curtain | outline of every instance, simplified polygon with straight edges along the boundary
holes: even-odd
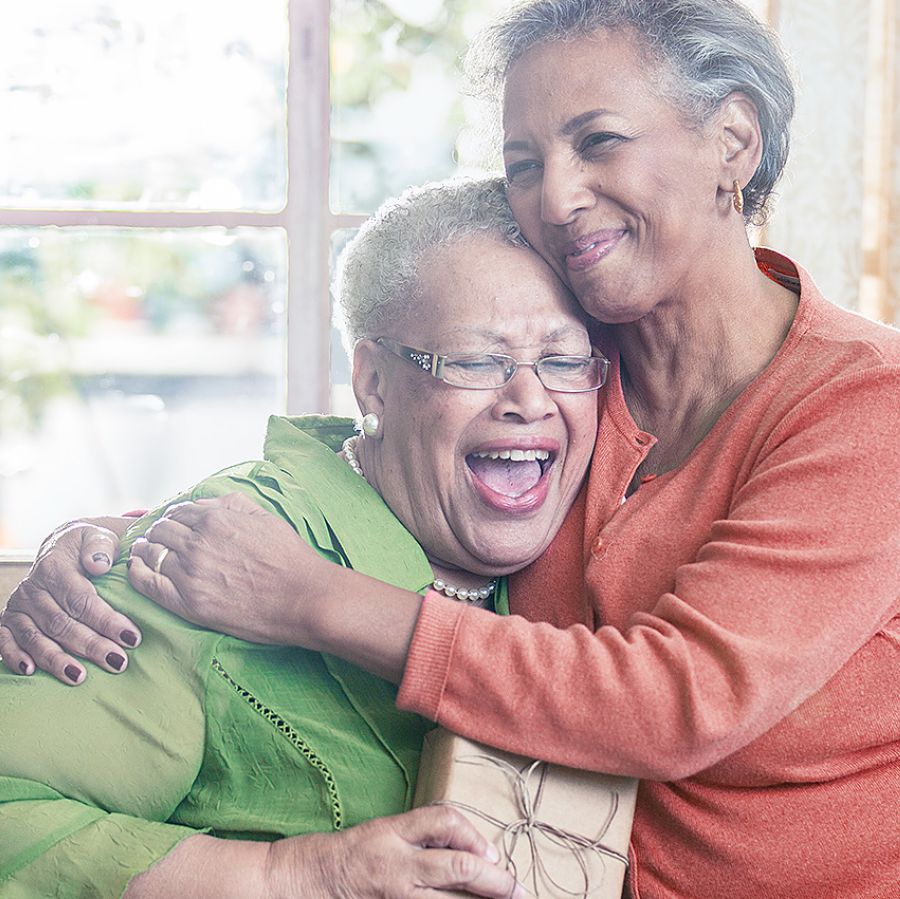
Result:
[[[789,255],[807,268],[827,297],[840,304],[886,323],[900,324],[900,67],[897,56],[900,48],[900,0],[759,0],[747,3],[778,32],[791,60],[799,88],[790,159],[770,220],[755,239]]]

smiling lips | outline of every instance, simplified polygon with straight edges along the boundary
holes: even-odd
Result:
[[[571,271],[582,271],[589,268],[608,255],[618,244],[627,232],[621,229],[614,230],[606,229],[579,238],[564,247],[566,267]]]
[[[466,459],[476,490],[487,505],[504,512],[529,511],[543,504],[548,492],[547,474],[552,464],[550,450],[534,448],[510,448],[506,449],[479,451],[469,454]]]

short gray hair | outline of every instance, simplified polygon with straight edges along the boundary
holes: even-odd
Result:
[[[420,267],[435,249],[448,246],[472,235],[492,236],[517,246],[527,246],[508,205],[504,178],[493,177],[477,179],[455,179],[407,189],[399,198],[387,201],[362,226],[341,255],[333,287],[337,316],[348,352],[359,338],[381,336],[389,324],[406,315],[419,299],[418,278]]]
[[[467,56],[466,67],[471,85],[480,93],[499,101],[510,67],[532,47],[548,42],[573,40],[602,29],[629,29],[638,35],[650,57],[667,68],[671,77],[659,89],[695,125],[701,125],[730,92],[744,92],[757,106],[763,144],[761,163],[744,190],[744,218],[761,223],[765,218],[768,201],[786,163],[789,149],[789,129],[794,107],[794,85],[778,38],[737,0],[525,0],[502,15],[477,38]]]

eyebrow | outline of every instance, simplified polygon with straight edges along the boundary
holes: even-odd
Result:
[[[610,110],[603,108],[596,108],[598,109],[589,110],[574,117],[565,123],[560,130],[560,134],[565,137],[570,137],[583,127],[598,117],[605,115],[610,114]],[[512,140],[504,143],[502,152],[527,151],[530,147],[530,142],[523,140]]]
[[[596,109],[587,111],[576,116],[564,124],[560,132],[564,136],[571,136],[594,119],[601,116],[609,114],[611,111],[603,108]]]

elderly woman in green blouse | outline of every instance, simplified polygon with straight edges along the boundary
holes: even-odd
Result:
[[[189,509],[174,500],[136,522],[124,538],[122,559],[97,584],[98,592],[142,627],[143,647],[124,678],[98,672],[73,694],[42,671],[29,679],[0,674],[0,717],[16,725],[0,728],[0,896],[380,896],[437,895],[440,888],[504,898],[518,889],[510,876],[494,864],[485,842],[451,809],[409,809],[426,721],[395,707],[395,686],[327,654],[245,642],[189,624],[143,598],[129,586],[125,560],[130,547],[152,528],[176,541],[190,537]],[[270,419],[263,460],[235,466],[203,481],[181,499],[227,496],[229,505],[280,516],[286,548],[298,534],[326,558],[420,593],[434,586],[459,600],[507,611],[504,576],[534,560],[549,544],[582,482],[594,440],[596,398],[607,364],[593,353],[580,311],[547,266],[521,242],[498,181],[430,185],[386,206],[366,225],[346,253],[339,290],[348,338],[354,347],[353,384],[362,415],[361,437],[347,420],[324,417]],[[179,561],[168,549],[147,564],[163,574]]]

